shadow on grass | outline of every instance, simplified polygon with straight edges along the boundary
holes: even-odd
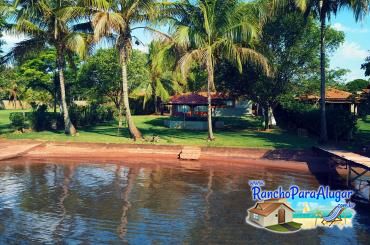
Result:
[[[315,141],[313,138],[302,138],[288,132],[277,130],[273,132],[261,132],[256,130],[258,123],[254,120],[249,120],[234,118],[228,118],[225,122],[228,127],[222,130],[215,130],[216,137],[216,141],[211,143],[207,142],[207,131],[198,131],[190,130],[172,129],[165,127],[163,122],[166,118],[164,117],[145,120],[136,119],[137,125],[139,129],[144,136],[159,136],[164,142],[171,143],[176,142],[180,144],[198,144],[214,146],[227,146],[250,147],[263,147],[286,148],[305,148],[312,147]],[[114,122],[108,122],[110,123],[101,124],[96,126],[81,128],[80,131],[90,133],[109,136],[112,137],[124,137],[129,138],[130,136],[127,128],[118,129]],[[256,142],[255,146],[250,142]]]
[[[4,125],[0,125],[0,135],[10,133],[13,131],[14,131],[11,127],[11,125],[9,124],[2,124]]]
[[[238,130],[243,129],[258,129],[260,124],[260,123],[257,119],[253,118],[243,118],[223,117],[217,117],[212,119],[215,121],[223,121],[224,123],[225,129],[235,130],[238,129]],[[168,117],[161,117],[153,119],[144,122],[145,125],[149,125],[157,127],[164,127],[164,120],[169,119]]]
[[[207,131],[199,131],[175,129],[171,129],[164,126],[164,120],[168,117],[136,117],[135,121],[143,136],[159,136],[162,143],[189,144],[209,146],[236,147],[247,147],[258,148],[262,147],[277,148],[306,148],[310,147],[314,144],[315,140],[311,138],[303,138],[291,133],[279,130],[275,130],[272,132],[262,132],[257,130],[259,123],[255,118],[223,118],[226,126],[223,130],[215,129],[216,142],[207,142]],[[83,127],[78,127],[78,131],[93,140],[99,140],[100,137],[104,138],[104,136],[111,137],[112,142],[117,138],[130,138],[128,129],[125,127],[118,129],[117,122],[107,122],[95,126]],[[50,133],[54,135],[64,135],[64,130],[56,131],[45,131],[46,134]],[[6,128],[6,125],[0,125],[0,133],[2,128]],[[38,138],[37,134],[28,136]]]

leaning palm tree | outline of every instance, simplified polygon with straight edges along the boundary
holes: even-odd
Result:
[[[160,4],[154,0],[114,0],[112,1],[108,1],[100,6],[102,7],[97,9],[98,8],[93,7],[92,23],[94,28],[94,38],[96,42],[107,37],[114,38],[116,47],[119,53],[121,67],[122,69],[122,93],[123,107],[130,134],[134,140],[141,139],[142,135],[135,125],[131,113],[129,102],[128,80],[127,71],[127,64],[129,60],[132,49],[132,44],[134,40],[137,45],[141,42],[131,33],[136,29],[145,29],[156,32],[158,32],[146,25],[158,17]]]
[[[321,84],[320,95],[320,109],[321,113],[320,126],[320,141],[325,144],[328,140],[327,132],[326,113],[325,103],[326,93],[326,71],[325,73],[326,66],[325,35],[327,26],[326,21],[330,19],[332,15],[336,15],[340,9],[350,9],[353,11],[356,22],[360,20],[368,13],[370,0],[293,0],[294,4],[301,9],[304,13],[307,18],[312,13],[320,22],[321,35],[320,38],[320,80]],[[276,1],[285,4],[286,0],[274,0]]]
[[[21,59],[31,52],[37,52],[51,46],[55,47],[57,54],[57,68],[59,76],[62,110],[65,126],[65,133],[71,135],[76,134],[76,130],[70,119],[66,100],[65,81],[65,73],[66,57],[72,62],[72,57],[74,53],[82,57],[86,56],[87,50],[87,35],[80,32],[74,31],[74,26],[75,22],[66,20],[62,15],[65,8],[73,8],[75,3],[73,0],[18,0],[7,6],[0,9],[7,13],[7,19],[11,22],[6,25],[7,31],[12,34],[26,36],[25,40],[17,43],[13,49],[2,58],[2,62],[8,62]]]
[[[211,92],[215,90],[214,75],[215,63],[220,59],[226,59],[234,62],[241,72],[243,63],[248,61],[259,65],[265,72],[269,73],[269,67],[268,62],[264,56],[253,49],[253,43],[258,36],[261,25],[260,20],[255,18],[251,11],[248,11],[249,7],[254,8],[254,3],[242,3],[237,0],[198,0],[194,1],[184,0],[180,2],[181,6],[180,11],[173,22],[173,27],[174,31],[173,38],[176,43],[186,51],[179,61],[179,67],[183,75],[186,77],[193,63],[197,62],[206,68],[208,76],[207,84],[208,106],[208,140],[214,140],[214,136],[212,126],[212,107]]]

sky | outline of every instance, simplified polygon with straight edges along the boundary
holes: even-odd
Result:
[[[330,67],[333,68],[345,68],[350,70],[350,73],[346,76],[346,80],[349,81],[359,78],[365,78],[364,74],[364,70],[361,70],[361,64],[363,64],[366,57],[370,55],[370,18],[369,16],[361,22],[357,23],[356,22],[351,12],[347,10],[342,10],[336,17],[332,17],[331,22],[332,27],[345,33],[345,41],[331,57],[330,62],[331,60]]]
[[[346,76],[344,83],[358,78],[369,79],[364,77],[364,70],[361,70],[361,65],[367,56],[370,56],[370,16],[364,19],[362,22],[356,23],[352,13],[348,10],[344,9],[339,12],[337,16],[332,16],[330,23],[332,27],[345,33],[345,42],[334,53],[330,55],[330,69],[339,68],[343,68],[351,70]],[[148,48],[147,46],[153,38],[150,33],[143,31],[137,31],[133,34],[138,37],[143,44],[139,45],[134,45],[134,48],[147,52]],[[7,43],[3,48],[5,52],[11,48],[17,42],[23,39],[25,37],[19,37],[4,35],[3,39]]]

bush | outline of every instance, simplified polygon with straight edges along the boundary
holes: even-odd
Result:
[[[26,126],[29,122],[29,126],[35,131],[55,130],[64,128],[64,124],[63,115],[59,113],[49,112],[47,110],[47,105],[40,105],[38,106],[34,106],[32,112],[17,112],[11,113],[9,117],[12,126],[18,130],[23,130]],[[69,111],[71,120],[73,124],[77,127],[86,126],[91,126],[99,123],[111,121],[114,119],[114,110],[113,106],[97,105],[96,104],[83,107],[75,106],[71,106]]]
[[[23,131],[23,130],[26,126],[26,118],[24,113],[22,112],[12,112],[14,113],[10,113],[9,118],[11,122],[12,128],[13,126],[16,130],[20,130]]]
[[[75,105],[71,106],[69,111],[70,113],[70,117],[72,122],[76,127],[87,126],[92,126],[97,124],[98,123],[106,122],[111,121],[114,119],[114,109],[112,106],[93,104],[86,106],[77,106]]]
[[[281,105],[276,108],[274,112],[274,115],[279,126],[283,128],[290,129],[294,129],[301,128],[305,129],[312,134],[319,136],[320,132],[320,109],[313,106],[297,102],[286,107],[285,108]],[[350,112],[350,111],[342,109],[326,109],[327,122],[327,126],[328,138],[337,141],[343,139],[349,139],[352,133],[356,128],[357,117]]]
[[[29,118],[32,129],[36,131],[41,131],[45,130],[49,128],[49,123],[46,117],[47,111],[47,107],[46,105],[42,105],[33,109],[35,110],[31,113],[30,113],[28,118]]]

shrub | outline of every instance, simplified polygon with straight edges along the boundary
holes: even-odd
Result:
[[[23,130],[26,126],[26,118],[24,113],[22,112],[12,112],[14,113],[10,113],[9,118],[11,122],[12,127],[16,128],[15,129],[23,131]]]
[[[92,126],[98,123],[106,122],[111,121],[114,119],[114,109],[112,106],[93,104],[86,106],[78,106],[74,105],[70,107],[70,117],[72,122],[76,127],[85,126]]]
[[[51,123],[47,120],[47,107],[46,105],[42,105],[35,108],[34,107],[34,111],[30,114],[30,117],[29,117],[32,129],[36,131],[41,131],[45,130],[49,128],[49,125],[47,124]]]
[[[319,108],[309,105],[298,102],[285,107],[281,105],[276,108],[274,112],[275,117],[279,126],[283,128],[290,129],[294,129],[301,128],[305,129],[312,134],[318,136],[320,133],[320,112]],[[356,116],[352,114],[349,110],[339,109],[329,109],[329,107],[326,111],[327,121],[327,126],[328,138],[337,141],[343,139],[349,139],[352,133],[356,128],[356,124],[357,120]]]
[[[33,107],[33,112],[15,112],[10,114],[9,118],[11,121],[11,125],[18,130],[23,130],[26,126],[28,121],[31,128],[36,131],[51,130],[64,129],[64,124],[63,115],[59,113],[49,112],[47,110],[47,105],[39,105]],[[111,121],[114,119],[114,109],[112,106],[100,105],[95,104],[83,107],[75,106],[70,106],[70,117],[75,126],[91,126],[99,123]]]

